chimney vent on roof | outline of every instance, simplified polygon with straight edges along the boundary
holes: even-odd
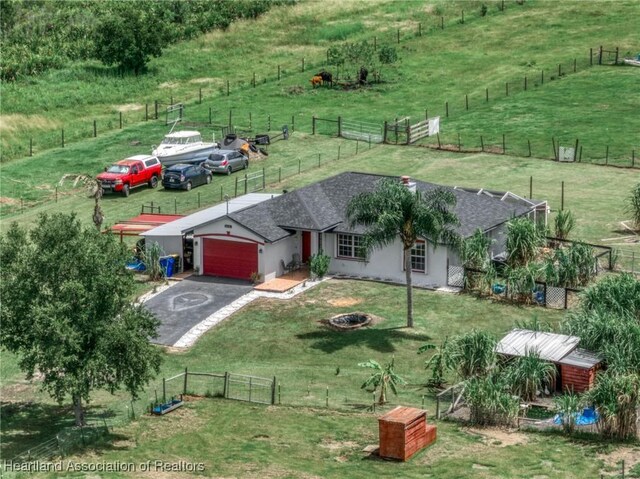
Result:
[[[415,192],[416,190],[416,183],[411,181],[410,175],[409,177],[405,175],[400,177],[403,185],[409,189],[410,191]]]

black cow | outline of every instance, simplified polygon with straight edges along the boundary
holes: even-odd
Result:
[[[333,78],[331,73],[324,70],[316,74],[316,76],[320,76],[322,79],[324,85],[333,85]]]
[[[368,73],[369,73],[367,69],[363,66],[362,66],[359,71],[358,77],[358,81],[360,85],[364,85],[367,81]]]

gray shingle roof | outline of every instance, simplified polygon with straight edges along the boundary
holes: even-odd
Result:
[[[384,176],[362,173],[346,172],[296,190],[235,213],[228,215],[235,221],[253,231],[271,243],[290,235],[291,230],[333,231],[347,233],[364,233],[364,227],[350,227],[346,219],[346,209],[351,198],[360,193],[373,191]],[[505,202],[496,197],[481,195],[461,189],[414,180],[419,191],[429,191],[439,187],[451,191],[458,200],[454,210],[461,222],[458,232],[464,237],[472,235],[476,229],[488,230],[508,221],[511,217],[523,215],[531,210],[532,206],[523,202]]]

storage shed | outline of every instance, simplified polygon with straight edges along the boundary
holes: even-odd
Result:
[[[380,443],[379,456],[405,461],[422,449],[436,441],[437,427],[426,424],[426,411],[415,408],[398,406],[390,412],[379,418],[379,435]]]
[[[518,357],[524,356],[530,351],[535,351],[541,359],[554,363],[558,370],[555,387],[556,391],[572,390],[576,392],[582,392],[589,389],[594,383],[597,370],[601,367],[602,360],[596,353],[577,348],[581,338],[574,336],[521,329],[512,329],[496,346],[496,353],[506,356]]]

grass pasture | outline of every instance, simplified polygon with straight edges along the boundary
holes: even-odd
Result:
[[[282,405],[269,407],[214,398],[191,400],[181,409],[162,418],[144,416],[127,425],[113,429],[111,439],[70,460],[89,463],[121,461],[139,464],[148,460],[203,462],[206,469],[202,474],[185,474],[181,477],[363,477],[400,475],[404,477],[488,477],[521,478],[545,475],[550,478],[598,477],[600,470],[606,470],[604,453],[632,450],[632,446],[613,446],[546,435],[470,429],[440,421],[438,443],[405,464],[376,460],[361,451],[365,446],[377,443],[377,413],[367,410],[372,395],[359,388],[369,373],[356,364],[370,358],[384,362],[394,355],[398,372],[409,382],[383,411],[399,404],[422,407],[422,395],[426,395],[425,407],[434,414],[434,395],[420,386],[425,379],[424,356],[416,355],[416,348],[428,342],[439,344],[445,337],[474,327],[485,328],[497,336],[512,327],[515,321],[529,320],[535,312],[541,320],[557,324],[563,312],[501,305],[472,297],[422,291],[416,291],[416,329],[406,330],[402,288],[367,282],[329,281],[289,301],[263,299],[252,304],[202,337],[190,351],[166,354],[162,375],[170,376],[186,367],[191,371],[230,371],[267,377],[276,376],[282,385]],[[345,333],[327,329],[317,321],[339,313],[362,309],[383,319],[369,328]],[[36,419],[34,405],[24,404],[20,421],[4,416],[3,456],[10,456],[17,446],[10,440],[19,437],[24,445],[35,431],[19,431],[19,426]],[[102,394],[96,398],[95,407],[113,405],[114,399]],[[141,477],[139,473],[104,473],[102,478]],[[43,401],[52,415],[67,411]],[[41,474],[34,477],[76,477],[72,474]],[[325,405],[325,388],[330,387],[329,409]]]
[[[549,201],[554,213],[562,203],[577,216],[572,239],[608,244],[607,238],[640,258],[640,244],[623,242],[624,199],[640,178],[640,170],[588,164],[603,161],[607,145],[612,164],[626,167],[635,148],[636,167],[640,166],[640,69],[587,64],[589,48],[619,46],[622,54],[637,53],[638,2],[506,2],[506,11],[499,12],[500,1],[489,1],[487,16],[480,16],[481,1],[348,1],[303,1],[291,7],[277,7],[256,21],[239,21],[228,28],[172,47],[151,62],[149,75],[122,77],[94,63],[77,64],[27,80],[0,85],[2,95],[0,187],[0,233],[13,221],[28,228],[40,213],[75,212],[89,224],[93,203],[79,189],[57,184],[64,173],[98,174],[107,164],[133,154],[148,153],[169,129],[162,121],[144,121],[145,105],[157,99],[185,101],[186,122],[208,123],[210,108],[215,126],[198,128],[207,138],[232,116],[235,127],[276,134],[282,124],[296,125],[289,141],[277,141],[268,147],[269,156],[251,163],[249,174],[265,171],[266,192],[292,190],[346,170],[405,176],[435,183],[502,190]],[[368,282],[329,281],[290,301],[261,300],[251,304],[204,336],[188,351],[165,351],[164,378],[184,370],[240,373],[279,378],[283,406],[263,407],[214,398],[195,400],[163,419],[146,417],[115,429],[109,440],[72,459],[84,462],[119,461],[140,463],[152,459],[205,463],[204,477],[367,477],[588,478],[611,472],[619,456],[637,462],[640,453],[634,445],[613,445],[552,435],[472,431],[447,422],[440,423],[438,444],[405,465],[367,458],[361,448],[377,441],[376,414],[368,410],[372,394],[359,389],[368,372],[356,364],[371,358],[385,363],[394,355],[398,372],[410,382],[391,402],[435,410],[434,395],[423,388],[425,356],[415,354],[418,347],[476,327],[499,335],[534,315],[557,326],[564,312],[494,303],[469,296],[415,291],[416,329],[404,329],[405,289]],[[56,405],[31,382],[23,380],[14,356],[3,351],[0,366],[1,457],[5,460],[41,442],[72,423],[70,407]],[[311,135],[312,116],[381,122],[407,116],[420,118],[441,115],[441,142],[468,150],[479,150],[481,134],[485,145],[499,146],[506,134],[507,154],[433,150],[434,138],[416,146],[372,145],[332,137],[333,126],[321,125],[321,134]],[[310,87],[309,76],[324,66],[326,49],[338,42],[377,38],[378,45],[396,43],[401,62],[383,70],[383,82],[358,91]],[[237,173],[184,193],[136,188],[128,199],[114,194],[101,200],[106,226],[139,214],[142,204],[160,206],[163,213],[188,213],[234,195]],[[328,330],[317,321],[356,309],[384,318],[370,328],[344,333]],[[551,137],[569,147],[579,138],[584,153],[581,164],[558,163],[535,157],[551,158]],[[98,392],[88,413],[95,416],[107,410],[123,412],[130,398]],[[101,473],[99,477],[185,477],[176,473]],[[159,386],[156,381],[137,404],[153,397]],[[34,139],[34,157],[27,157],[30,137]],[[59,148],[62,127],[65,131],[65,148]],[[559,62],[567,75],[555,76]],[[98,138],[93,138],[93,120],[97,120]],[[534,158],[526,158],[529,139]],[[521,83],[525,75],[529,80],[527,92]],[[451,115],[444,119],[446,101]],[[570,71],[576,57],[577,73]],[[84,477],[70,472],[62,477]],[[537,78],[544,71],[545,85]]]

